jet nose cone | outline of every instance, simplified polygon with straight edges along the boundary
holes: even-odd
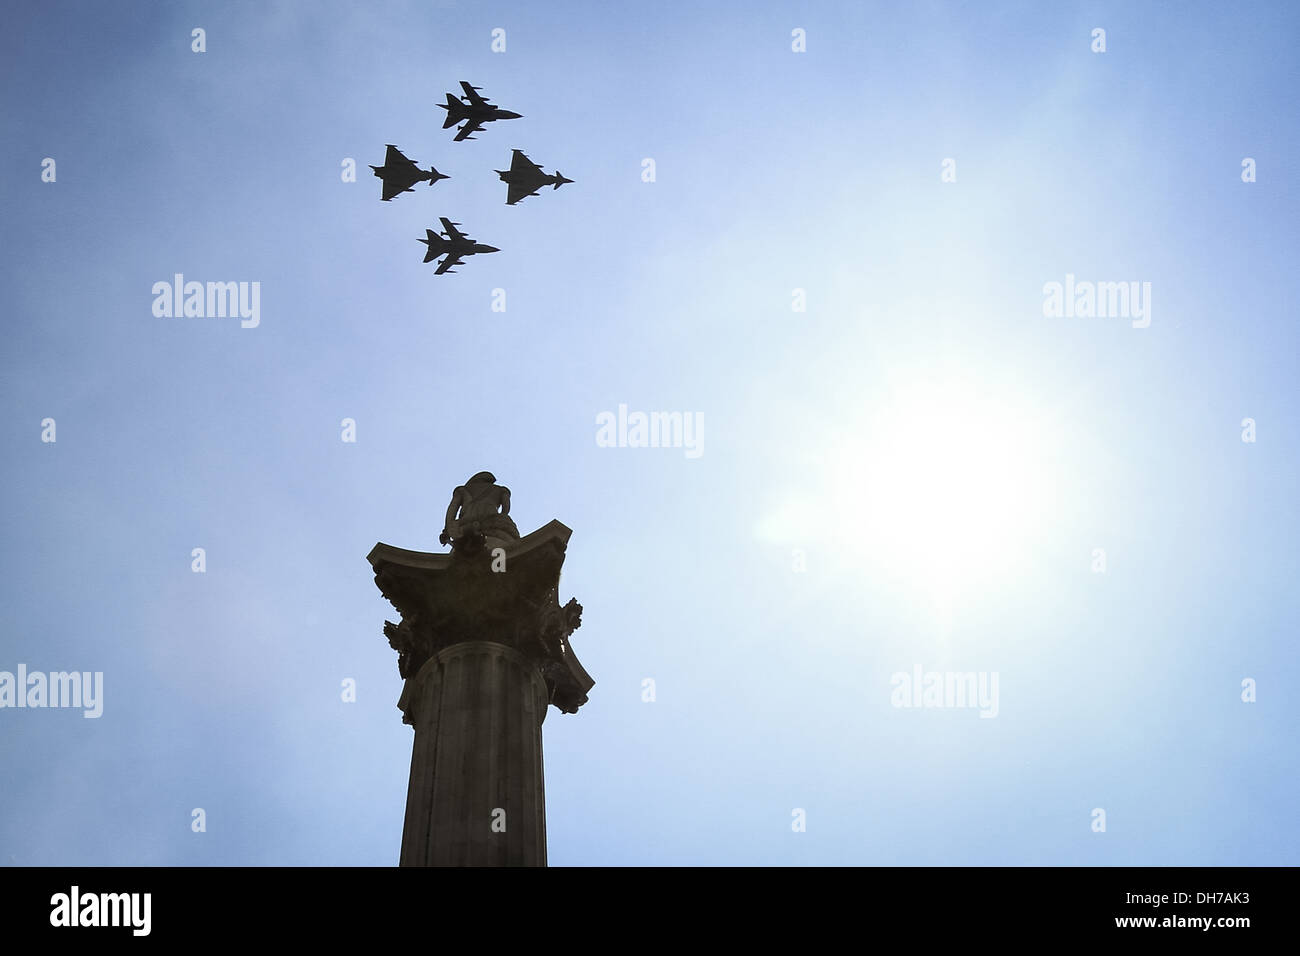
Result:
[[[522,114],[519,114],[515,112],[507,111],[502,111],[499,118],[505,119],[518,118],[522,118]]]
[[[493,253],[501,250],[496,247],[485,245],[481,245],[478,252],[485,253]]]

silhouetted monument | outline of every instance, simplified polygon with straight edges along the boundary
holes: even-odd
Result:
[[[582,609],[575,599],[559,605],[559,578],[571,530],[556,520],[522,538],[509,514],[510,492],[483,471],[454,491],[440,542],[453,546],[450,555],[410,551],[378,543],[368,555],[379,589],[401,615],[400,623],[385,622],[384,632],[398,655],[399,672],[405,682],[398,705],[415,734],[400,862],[404,866],[441,865],[546,865],[546,838],[541,725],[549,705],[575,714],[594,684],[572,652],[568,639],[581,622]]]

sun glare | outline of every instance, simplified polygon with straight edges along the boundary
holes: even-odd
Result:
[[[850,514],[856,514],[852,534],[889,570],[927,588],[938,598],[950,599],[972,588],[988,587],[992,579],[1015,568],[1043,524],[1052,482],[1045,465],[1043,427],[1032,407],[968,382],[923,380],[895,390],[872,410],[858,433],[846,437],[840,452],[847,462],[839,469]]]

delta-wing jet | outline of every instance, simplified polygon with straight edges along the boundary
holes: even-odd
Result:
[[[413,192],[412,188],[416,183],[427,181],[432,185],[441,179],[447,179],[451,177],[440,173],[432,165],[427,172],[420,169],[415,162],[406,157],[395,145],[388,144],[384,165],[380,167],[370,166],[375,176],[382,179],[382,200],[387,201],[404,192]]]
[[[541,167],[534,163],[519,149],[513,149],[511,168],[505,171],[495,170],[501,180],[508,184],[507,204],[515,204],[524,198],[535,195],[544,186],[550,185],[557,190],[562,184],[574,182],[564,177],[558,170],[552,175],[546,174]]]

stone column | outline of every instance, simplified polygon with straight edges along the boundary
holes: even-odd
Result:
[[[406,685],[407,707],[415,734],[401,855],[402,866],[543,866],[547,864],[541,727],[548,704],[548,693],[539,668],[525,656],[504,645],[480,640],[452,645],[432,656]]]
[[[496,538],[476,532],[446,554],[413,552],[378,543],[368,556],[379,589],[402,615],[401,623],[385,622],[385,634],[398,654],[399,671],[405,682],[398,706],[415,732],[400,861],[403,866],[544,866],[547,860],[541,725],[550,704],[564,713],[576,713],[594,683],[574,655],[568,639],[581,622],[581,606],[575,600],[559,605],[558,584],[570,530],[556,520],[524,538]]]

